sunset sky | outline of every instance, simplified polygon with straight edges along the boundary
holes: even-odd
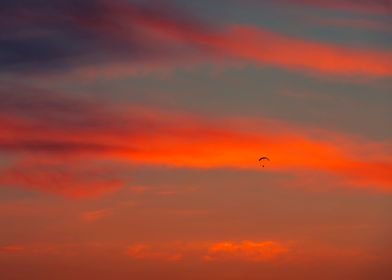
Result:
[[[137,280],[382,280],[392,279],[392,0],[1,0],[0,5],[0,279],[9,280],[35,279],[44,280],[92,279]],[[270,161],[258,162],[260,156],[268,156]]]

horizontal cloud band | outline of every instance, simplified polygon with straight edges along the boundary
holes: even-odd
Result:
[[[110,191],[121,187],[121,181],[113,175],[114,167],[100,166],[96,161],[121,160],[131,163],[161,165],[195,168],[212,168],[221,167],[255,169],[261,169],[257,161],[261,154],[269,156],[268,170],[295,173],[301,170],[314,170],[314,172],[324,172],[341,178],[351,186],[359,186],[382,190],[391,191],[391,146],[387,143],[355,138],[340,133],[296,126],[270,119],[217,119],[213,121],[199,117],[180,113],[168,113],[156,108],[146,108],[105,104],[79,99],[65,98],[58,94],[56,96],[23,94],[17,95],[7,95],[6,90],[1,94],[6,105],[0,117],[0,151],[20,161],[2,167],[0,183],[32,186],[43,189],[53,189],[61,193],[71,185],[76,184],[74,188],[82,190],[82,195],[96,184],[99,193],[105,191],[105,184]],[[27,109],[24,105],[31,97],[40,101],[35,103]],[[87,165],[80,165],[81,161],[91,162]]]

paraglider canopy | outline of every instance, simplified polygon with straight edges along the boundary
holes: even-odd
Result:
[[[263,162],[261,161],[266,160],[270,161],[270,159],[268,157],[264,156],[263,156],[259,158],[259,162]],[[261,166],[264,167],[264,164]]]

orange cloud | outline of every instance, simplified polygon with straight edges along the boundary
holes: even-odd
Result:
[[[309,17],[304,19],[309,21],[307,23],[315,23],[328,26],[346,27],[362,29],[367,29],[371,30],[380,31],[391,32],[392,28],[389,23],[386,22],[368,19],[364,19],[360,18],[361,19],[343,18],[335,18]]]
[[[95,254],[102,253],[104,248],[105,252],[106,253],[114,248],[117,249],[115,244],[105,243],[100,244],[98,243],[73,243],[39,242],[32,242],[28,243],[24,243],[23,245],[12,245],[0,247],[0,253],[14,253],[19,252],[19,255],[28,256],[67,256],[74,257],[78,255],[89,253]]]
[[[139,243],[141,244],[136,244],[128,247],[125,254],[135,259],[148,260],[154,260],[175,261],[180,261],[183,257],[182,253],[174,251],[167,250],[161,248],[161,249],[154,248],[150,245]]]
[[[133,192],[138,193],[145,193],[149,188],[145,186],[141,186],[137,185],[138,186],[130,186],[129,189],[130,190]]]
[[[61,163],[47,163],[43,164],[35,160],[17,162],[10,166],[0,169],[0,184],[22,186],[27,188],[39,190],[51,193],[60,194],[69,197],[76,198],[95,197],[115,191],[122,187],[123,181],[116,177],[116,171],[111,168],[100,167],[90,163],[81,164],[74,161]]]
[[[360,0],[362,1],[354,0],[278,0],[275,2],[280,2],[292,4],[297,5],[307,5],[321,8],[325,8],[337,10],[344,10],[354,12],[360,12],[382,14],[392,14],[392,6],[389,1],[379,0]]]
[[[152,261],[175,262],[180,262],[199,261],[211,263],[234,262],[244,262],[256,264],[265,263],[276,263],[283,262],[286,264],[307,264],[325,262],[352,262],[356,263],[383,260],[385,256],[376,251],[361,246],[332,244],[320,242],[311,242],[302,240],[292,241],[278,241],[266,240],[262,241],[250,240],[244,240],[242,241],[204,241],[194,242],[196,241],[182,242],[178,241],[172,242],[148,243],[138,243],[126,248],[125,255],[136,260]]]
[[[78,72],[77,75],[92,77],[103,75],[111,78],[125,74],[130,75],[161,72],[168,68],[171,69],[179,67],[191,67],[206,62],[230,64],[231,60],[262,65],[270,65],[281,68],[309,73],[315,71],[319,74],[353,77],[387,77],[392,75],[392,53],[389,49],[366,48],[358,46],[350,46],[307,39],[278,33],[262,26],[242,25],[228,25],[209,33],[204,30],[183,30],[179,27],[173,32],[160,26],[150,25],[146,26],[162,36],[156,37],[175,45],[182,44],[197,50],[192,54],[181,54],[176,57],[151,61],[144,61],[138,64],[111,63],[100,68],[94,67],[87,67]],[[389,30],[380,24],[364,21],[332,20],[325,23]]]
[[[82,219],[86,221],[94,221],[110,216],[113,212],[113,210],[111,209],[101,209],[99,210],[83,212],[81,216]]]
[[[117,18],[121,18],[124,22],[129,21],[130,18],[144,30],[152,32],[160,40],[168,41],[173,40],[177,43],[189,44],[204,51],[210,56],[216,57],[229,55],[259,63],[270,64],[290,69],[308,70],[315,70],[323,73],[343,75],[357,75],[388,76],[392,75],[392,54],[391,50],[363,49],[356,47],[351,47],[335,44],[319,42],[281,34],[274,32],[262,27],[243,25],[207,26],[195,20],[191,22],[184,19],[165,17],[156,13],[148,13],[131,6],[117,6],[113,5],[112,9]],[[333,6],[344,6],[349,5],[354,7],[358,6],[355,1],[318,1],[319,4],[326,5],[333,2]],[[366,8],[373,7],[383,8],[382,2],[375,5],[371,1],[364,3]]]
[[[206,261],[223,261],[236,260],[258,262],[264,262],[275,261],[289,254],[290,250],[287,246],[275,241],[264,241],[260,242],[252,241],[230,242],[218,241],[220,242],[175,242],[152,244],[139,243],[128,247],[125,254],[135,259],[148,260],[179,261],[188,258],[194,258]]]
[[[238,25],[233,25],[225,35],[213,38],[209,38],[209,43],[219,49],[223,50],[228,54],[259,63],[275,65],[290,69],[315,70],[321,73],[352,75],[389,76],[392,74],[392,52],[388,50],[362,49],[335,44],[325,43],[287,36],[270,31],[266,29],[254,26]]]
[[[113,14],[125,22],[130,20],[157,40],[172,44],[184,44],[202,51],[205,55],[201,57],[196,56],[196,60],[223,57],[227,59],[227,56],[244,59],[251,62],[273,65],[290,69],[310,71],[315,70],[321,73],[344,75],[390,76],[392,72],[392,54],[391,50],[373,49],[366,49],[310,40],[292,36],[288,36],[271,31],[263,27],[246,25],[206,26],[199,22],[187,23],[178,19],[159,16],[159,14],[142,12],[134,7],[112,6]],[[123,38],[130,34],[126,30]],[[362,21],[353,24],[366,24]],[[187,55],[189,61],[193,60]]]
[[[32,72],[45,72],[55,69],[63,70],[70,67],[77,75],[81,72],[88,76],[101,71],[106,75],[118,75],[122,72],[137,73],[157,68],[162,65],[175,68],[179,63],[185,67],[205,61],[228,61],[232,58],[296,70],[305,71],[317,71],[321,73],[341,75],[351,75],[390,76],[392,72],[392,56],[390,50],[369,49],[319,42],[277,33],[261,27],[242,25],[221,25],[202,21],[168,3],[160,6],[143,3],[130,3],[122,1],[109,1],[103,0],[95,5],[94,13],[88,13],[83,9],[78,11],[77,7],[65,4],[61,10],[62,18],[51,17],[33,5],[28,5],[28,16],[22,7],[12,6],[9,11],[4,13],[5,21],[14,24],[22,30],[31,28],[33,36],[37,41],[48,39],[44,37],[35,37],[34,28],[39,23],[45,22],[51,24],[39,25],[44,30],[43,34],[54,34],[75,48],[64,48],[49,46],[46,52],[38,54],[35,51],[13,50],[18,59],[3,67],[3,71],[16,71],[22,73],[28,69]],[[372,9],[390,11],[391,7],[383,2],[363,1],[359,4],[355,1],[319,1],[297,0],[295,4],[313,4],[330,7],[360,7],[367,11]],[[30,37],[21,36],[17,41],[6,39],[10,46],[20,44],[33,47]],[[64,20],[67,25],[66,29],[59,28],[57,23],[64,24]],[[79,32],[86,32],[82,41]],[[56,63],[53,63],[53,54],[56,54]],[[85,50],[89,50],[89,56],[85,55]],[[60,7],[55,6],[55,11],[59,11]],[[35,59],[37,55],[41,57],[39,61]],[[114,42],[109,45],[104,42]],[[78,58],[77,63],[72,58]],[[291,2],[287,0],[280,0],[284,2]]]
[[[9,253],[20,252],[25,250],[25,247],[21,245],[9,245],[1,247],[0,248],[0,253]]]
[[[204,261],[231,260],[238,260],[251,261],[262,262],[271,261],[275,260],[289,252],[289,248],[277,242],[273,241],[253,242],[255,241],[243,241],[241,242],[220,242],[212,244],[208,249],[208,253],[204,257]]]
[[[75,197],[82,197],[102,194],[116,190],[122,186],[124,181],[118,168],[98,164],[98,162],[119,160],[141,164],[151,164],[203,168],[223,167],[256,169],[262,171],[283,171],[293,173],[303,170],[311,170],[333,175],[344,180],[348,185],[387,191],[392,191],[392,149],[389,142],[380,142],[362,139],[332,131],[325,131],[272,120],[232,119],[211,120],[186,114],[168,113],[152,108],[121,107],[108,104],[101,109],[99,104],[85,106],[81,100],[79,106],[72,109],[72,116],[76,116],[80,123],[69,117],[67,111],[31,107],[23,110],[8,108],[9,115],[0,115],[0,150],[20,160],[0,169],[0,184],[19,185]],[[264,170],[256,160],[262,155],[268,155],[271,159]],[[41,112],[46,110],[50,118],[42,118]],[[59,95],[57,103],[63,102]],[[53,107],[53,102],[48,104],[49,108]],[[64,103],[61,108],[68,107]]]

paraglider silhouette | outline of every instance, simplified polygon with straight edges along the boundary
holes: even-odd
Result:
[[[268,157],[264,156],[263,156],[259,158],[259,162],[263,162],[263,160],[267,160],[270,161],[270,159]],[[264,167],[264,164],[262,164],[262,167]]]

